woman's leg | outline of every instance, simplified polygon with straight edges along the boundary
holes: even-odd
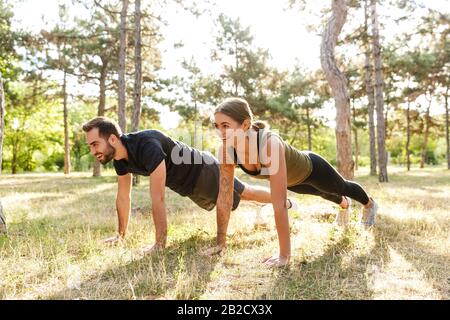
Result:
[[[342,196],[347,196],[359,202],[365,206],[369,206],[370,200],[367,194],[361,186],[353,181],[345,180],[333,167],[329,162],[322,157],[314,153],[309,153],[313,165],[313,169],[311,174],[303,183],[311,186],[325,194],[329,194],[330,201],[337,202],[332,200],[334,198],[330,195],[334,195],[336,200],[340,199],[342,202]]]
[[[288,187],[288,190],[301,194],[306,194],[319,196],[325,199],[333,202],[337,204],[341,204],[343,200],[342,196],[337,194],[327,193],[321,191],[311,185],[302,183],[302,184],[297,185],[290,187]]]

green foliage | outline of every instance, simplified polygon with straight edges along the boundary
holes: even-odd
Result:
[[[7,1],[0,0],[0,67],[0,76],[7,81],[17,78],[19,70],[17,65],[18,59],[18,55],[16,51],[15,45],[18,40],[19,35],[11,30],[11,21],[13,16],[12,7]]]
[[[20,172],[37,170],[56,171],[61,170],[63,151],[63,123],[60,74],[64,71],[69,74],[69,130],[72,167],[75,171],[89,170],[93,160],[85,143],[81,125],[99,113],[117,119],[116,108],[118,31],[120,2],[105,0],[98,1],[82,0],[75,3],[84,7],[90,14],[76,17],[71,10],[73,2],[61,1],[60,19],[56,26],[34,35],[13,32],[11,24],[13,20],[12,1],[0,0],[0,72],[5,81],[7,110],[3,162],[6,171]],[[162,129],[159,113],[152,107],[153,103],[159,103],[179,113],[183,120],[179,128],[167,133],[175,137],[189,136],[188,144],[195,144],[192,139],[194,131],[204,133],[201,149],[216,151],[217,140],[210,124],[210,117],[214,106],[226,97],[238,95],[248,100],[257,119],[266,120],[288,142],[299,149],[311,149],[335,164],[336,150],[335,131],[325,125],[321,116],[330,100],[329,89],[320,71],[306,71],[299,65],[284,73],[271,66],[269,49],[256,47],[252,31],[242,21],[221,15],[215,21],[215,46],[211,53],[212,73],[201,68],[194,58],[187,58],[182,64],[184,72],[172,79],[163,79],[157,74],[162,58],[157,45],[164,38],[149,5],[143,9],[143,108],[139,129],[151,128]],[[420,19],[419,24],[389,43],[382,43],[384,90],[387,126],[387,146],[391,163],[404,165],[406,158],[406,107],[410,109],[411,156],[413,163],[419,162],[423,146],[427,107],[422,98],[432,99],[439,112],[431,112],[426,162],[430,164],[442,163],[446,157],[445,130],[445,119],[442,115],[444,97],[449,88],[450,70],[449,14],[430,10]],[[352,134],[358,133],[360,165],[367,165],[369,150],[364,63],[360,54],[367,35],[362,27],[361,2],[349,1],[349,16],[357,18],[349,25],[343,40],[345,48],[355,48],[360,51],[351,56],[337,56],[347,77],[352,113]],[[133,15],[129,14],[129,41],[127,51],[127,107],[131,110],[133,66]],[[381,1],[380,6],[394,6],[410,15],[417,2],[396,1]],[[75,94],[76,89],[94,84],[95,89]],[[289,1],[293,7],[308,6],[307,1]],[[322,27],[318,18],[315,28]],[[79,85],[72,87],[73,80],[77,80]],[[383,17],[382,25],[390,17]]]
[[[36,157],[39,153],[45,158],[53,154],[62,153],[62,129],[60,120],[62,112],[59,107],[58,102],[49,92],[54,88],[54,84],[36,81],[30,84],[19,82],[11,84],[14,99],[8,101],[11,107],[5,117],[5,125],[6,133],[4,145],[4,163],[5,169],[9,169],[13,173],[21,171],[32,171],[40,167],[46,160],[38,161]]]
[[[45,160],[42,164],[43,167],[48,171],[54,172],[62,170],[64,167],[64,153],[54,153],[45,159]]]

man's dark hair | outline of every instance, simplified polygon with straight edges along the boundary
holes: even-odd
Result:
[[[114,121],[108,118],[104,117],[97,117],[90,120],[82,126],[83,131],[87,133],[88,132],[95,128],[98,128],[99,132],[99,136],[105,139],[109,139],[110,135],[114,135],[118,137],[118,138],[122,135],[122,131],[119,125]]]

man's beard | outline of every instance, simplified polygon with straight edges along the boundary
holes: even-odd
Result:
[[[115,156],[116,151],[108,142],[107,146],[107,150],[101,155],[103,155],[102,159],[99,159],[99,162],[104,165],[111,161]]]

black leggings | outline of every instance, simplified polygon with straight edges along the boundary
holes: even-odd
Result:
[[[364,205],[369,202],[369,198],[367,194],[360,185],[354,182],[346,180],[335,170],[329,162],[319,155],[311,152],[307,152],[312,162],[312,171],[309,177],[305,181],[300,184],[288,187],[288,190],[301,194],[306,194],[317,195],[325,199],[333,202],[339,205],[342,201],[344,196],[350,197]]]

